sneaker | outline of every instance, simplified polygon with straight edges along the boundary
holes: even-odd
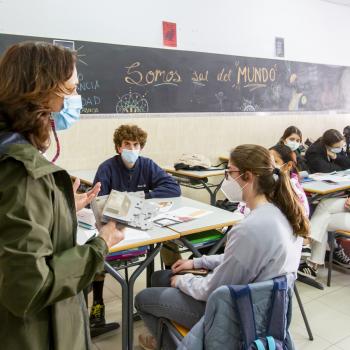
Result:
[[[100,327],[105,325],[106,324],[105,317],[105,305],[103,304],[93,304],[91,309],[90,316],[90,327]]]
[[[345,252],[343,248],[339,248],[335,250],[333,256],[333,263],[334,263],[341,266],[346,268],[350,268],[350,258]]]
[[[311,249],[310,245],[303,245],[302,247],[301,256],[306,257],[310,257],[311,255]]]
[[[299,276],[302,276],[313,279],[316,279],[317,275],[317,271],[306,263],[306,262],[299,264],[298,272],[297,272]]]
[[[143,348],[145,350],[156,350],[157,347],[156,340],[152,335],[146,335],[140,334],[139,337],[139,346]]]

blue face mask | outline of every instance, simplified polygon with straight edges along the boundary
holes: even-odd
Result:
[[[128,163],[132,164],[136,163],[137,160],[139,156],[139,150],[133,150],[123,149],[121,155],[122,159]]]
[[[62,130],[66,130],[80,118],[80,112],[82,108],[82,100],[80,95],[73,95],[64,97],[64,106],[60,112],[51,112],[55,123],[55,128],[57,131]]]

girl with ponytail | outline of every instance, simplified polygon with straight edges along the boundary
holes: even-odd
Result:
[[[291,273],[296,275],[300,259],[303,237],[307,237],[309,232],[309,223],[302,206],[291,186],[288,172],[284,168],[279,169],[267,149],[257,145],[240,145],[231,152],[228,167],[225,176],[230,182],[233,190],[241,194],[240,199],[246,203],[251,210],[250,214],[247,216],[228,233],[224,254],[205,256],[188,260],[178,260],[172,267],[172,271],[157,271],[152,277],[152,287],[159,287],[170,286],[174,288],[149,288],[142,291],[136,296],[135,305],[153,336],[141,337],[141,343],[147,342],[154,345],[158,334],[158,322],[161,317],[173,320],[189,329],[203,316],[205,309],[205,303],[212,292],[221,285],[245,284],[269,280],[275,277]],[[196,276],[191,273],[180,275],[181,271],[189,269],[205,269],[209,273],[205,276]],[[178,310],[187,310],[186,317]]]

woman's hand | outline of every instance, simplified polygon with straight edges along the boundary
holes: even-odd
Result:
[[[182,277],[178,275],[175,275],[171,277],[171,287],[176,288],[176,283],[178,279],[178,278]]]
[[[108,223],[100,227],[99,232],[99,236],[104,239],[109,249],[110,248],[117,244],[124,239],[125,232],[125,226],[118,224],[117,223],[113,221],[109,221]]]
[[[189,270],[194,269],[194,264],[193,260],[184,259],[180,259],[174,263],[171,268],[172,269],[172,273],[175,274],[183,270]]]
[[[96,183],[94,187],[89,191],[85,193],[78,194],[77,191],[80,185],[80,179],[76,178],[73,185],[73,190],[75,202],[76,211],[78,211],[82,209],[92,202],[91,201],[98,195],[98,194],[101,188],[101,184],[100,182]]]
[[[345,209],[350,210],[350,197],[348,197],[345,202],[344,205]]]

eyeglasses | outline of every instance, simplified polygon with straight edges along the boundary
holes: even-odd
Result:
[[[229,176],[233,173],[237,173],[241,172],[239,170],[235,170],[225,169],[225,179],[228,180]]]

